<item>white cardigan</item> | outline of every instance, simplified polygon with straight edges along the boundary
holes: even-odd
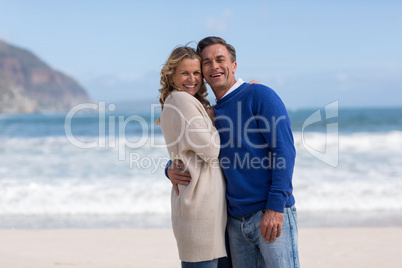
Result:
[[[227,215],[224,178],[220,167],[218,157],[220,149],[220,143],[219,134],[210,119],[203,106],[196,98],[185,92],[173,91],[166,101],[160,119],[160,123],[171,160],[179,159],[183,161],[192,178],[188,186],[179,185],[180,193],[178,197],[173,189],[171,193],[172,221],[173,230],[177,241],[180,259],[187,262],[196,262],[210,260],[226,256],[225,241],[225,231]]]

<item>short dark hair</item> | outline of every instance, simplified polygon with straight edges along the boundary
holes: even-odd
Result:
[[[230,55],[232,63],[236,61],[236,52],[234,47],[226,42],[223,38],[218,37],[214,36],[210,36],[205,38],[200,41],[199,42],[197,46],[197,53],[201,55],[202,51],[207,47],[211,45],[219,44],[224,45],[227,49]]]

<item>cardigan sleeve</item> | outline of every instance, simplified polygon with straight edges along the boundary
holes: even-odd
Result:
[[[220,148],[220,143],[219,134],[213,125],[204,108],[200,102],[195,98],[187,93],[183,92],[175,92],[166,104],[164,109],[168,109],[171,111],[167,111],[173,119],[169,121],[173,122],[168,131],[173,131],[177,137],[178,153],[180,154],[184,154],[188,151],[193,151],[203,160],[209,163],[214,162],[218,159]],[[165,107],[167,103],[169,107]]]

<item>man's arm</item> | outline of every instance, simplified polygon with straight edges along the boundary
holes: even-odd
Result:
[[[188,186],[191,180],[191,176],[189,172],[183,169],[185,169],[184,163],[180,160],[175,160],[174,162],[170,161],[167,164],[165,168],[165,174],[167,178],[169,178],[177,195],[179,195],[178,183],[179,184],[187,186]]]
[[[267,243],[274,242],[276,238],[280,237],[283,221],[283,210],[288,199],[292,194],[292,179],[295,157],[295,151],[293,137],[289,118],[284,105],[281,100],[272,89],[268,89],[258,95],[257,114],[263,115],[271,125],[270,132],[264,132],[263,135],[274,157],[280,157],[284,162],[284,166],[274,166],[272,172],[272,183],[267,200],[266,210],[261,221],[260,232],[265,239]]]

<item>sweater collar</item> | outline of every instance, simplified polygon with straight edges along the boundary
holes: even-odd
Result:
[[[225,97],[237,89],[244,83],[245,83],[240,77],[236,82],[225,94],[220,100],[224,99]],[[219,100],[215,99],[216,104]]]

